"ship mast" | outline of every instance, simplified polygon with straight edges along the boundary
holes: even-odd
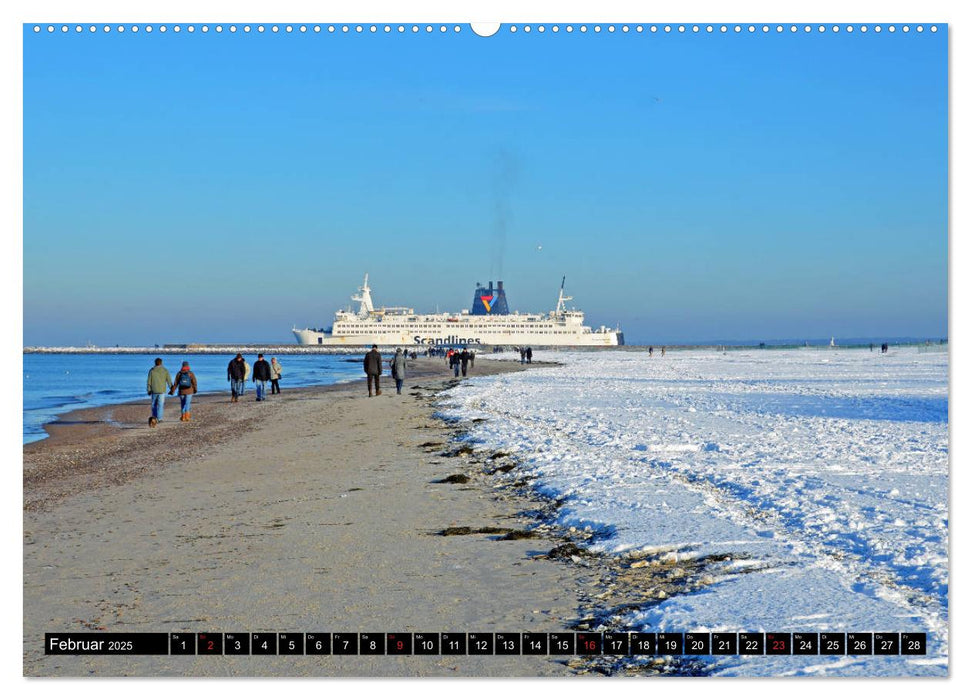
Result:
[[[569,296],[564,296],[565,276],[563,276],[560,289],[559,294],[556,310],[556,314],[562,314],[565,310],[565,302],[574,299]]]
[[[370,289],[368,285],[368,275],[366,272],[363,285],[358,288],[360,293],[352,296],[352,301],[360,302],[360,307],[358,313],[359,317],[366,317],[374,310],[372,300],[370,294]]]

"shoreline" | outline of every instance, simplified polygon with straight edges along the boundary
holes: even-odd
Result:
[[[167,420],[154,430],[146,427],[147,401],[79,411],[52,427],[51,438],[24,445],[24,614],[23,669],[26,676],[150,676],[539,676],[576,674],[567,657],[47,657],[42,652],[44,631],[65,631],[564,631],[577,622],[581,584],[577,570],[544,555],[562,542],[536,526],[536,501],[508,490],[499,492],[466,453],[451,455],[447,447],[465,431],[433,416],[439,391],[456,382],[440,360],[415,361],[401,397],[385,390],[381,397],[367,398],[363,381],[285,391],[261,404],[249,399],[230,405],[227,393],[194,403],[192,423]],[[524,369],[518,363],[479,361],[472,376]],[[534,533],[523,539],[488,534],[495,529]],[[446,483],[458,468],[471,472],[469,482]]]
[[[82,476],[95,480],[88,487],[121,483],[138,475],[131,465],[154,464],[172,448],[163,446],[163,436],[173,438],[175,446],[184,442],[184,434],[167,432],[179,423],[180,403],[177,395],[166,395],[164,419],[153,431],[146,427],[150,406],[147,398],[67,410],[54,420],[41,425],[48,437],[23,443],[25,508],[31,510],[37,507],[37,498],[26,493],[32,489],[48,487],[61,496],[71,494],[70,488],[84,488]],[[189,426],[195,437],[207,442],[223,442],[237,432],[252,428],[252,419],[259,416],[250,405],[255,397],[255,385],[247,382],[245,399],[229,411],[229,389],[201,392],[193,396],[193,420]],[[364,381],[363,377],[359,380],[340,380],[333,383],[282,387],[287,400],[295,398],[309,398],[321,393],[336,392]],[[438,374],[440,361],[432,358],[409,360],[418,371],[412,370],[406,382]],[[136,455],[150,449],[157,450],[147,464]],[[393,381],[385,368],[384,381],[393,387]],[[105,464],[106,459],[115,470],[109,474]]]

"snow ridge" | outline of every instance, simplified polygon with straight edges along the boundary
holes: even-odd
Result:
[[[904,348],[884,355],[863,350],[824,351],[780,350],[670,352],[664,358],[637,353],[555,353],[559,366],[469,380],[445,395],[446,414],[458,419],[487,418],[469,424],[472,438],[488,447],[516,453],[543,493],[566,501],[559,516],[561,526],[590,526],[602,533],[591,547],[607,553],[629,550],[671,550],[683,558],[725,554],[759,564],[743,575],[723,577],[701,592],[652,604],[631,615],[629,629],[684,631],[927,631],[929,657],[847,657],[836,662],[818,657],[740,657],[712,659],[716,673],[739,675],[940,675],[946,673],[948,626],[948,357]]]

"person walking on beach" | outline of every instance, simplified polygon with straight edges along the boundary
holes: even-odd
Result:
[[[533,353],[532,348],[527,346],[526,351],[526,362],[527,364],[531,364]]]
[[[275,357],[271,359],[270,365],[271,371],[270,377],[271,385],[271,394],[280,394],[279,380],[282,375],[282,367]]]
[[[169,392],[171,395],[177,388],[181,404],[181,415],[180,420],[186,422],[191,420],[191,403],[192,397],[197,391],[197,381],[195,375],[191,370],[188,362],[184,361],[179,371]]]
[[[475,354],[474,350],[470,350],[469,353],[469,367],[470,369],[474,369],[474,364]]]
[[[251,367],[244,357],[243,361],[244,371],[244,375],[243,380],[240,391],[240,397],[245,393],[245,383],[249,380],[251,372]]]
[[[377,345],[373,345],[371,350],[365,355],[364,362],[364,370],[367,376],[367,380],[369,396],[376,395],[381,395],[380,384],[380,378],[382,371],[382,359],[377,347]],[[374,392],[372,395],[372,383]]]
[[[256,401],[265,401],[266,382],[271,379],[271,369],[270,365],[264,358],[263,354],[258,354],[258,358],[253,367],[253,381],[256,387]]]
[[[519,348],[521,360],[521,364],[525,364],[526,358],[526,353],[525,348]]]
[[[649,346],[649,351],[648,349],[649,354],[649,358],[653,356],[653,350],[654,352],[653,346]]]
[[[449,363],[454,372],[454,376],[457,377],[459,376],[461,360],[459,355],[457,352],[453,352],[449,359]]]
[[[666,352],[666,347],[664,346],[662,346],[661,351],[661,356],[664,357]]]
[[[241,354],[237,354],[237,356],[229,363],[227,372],[228,380],[231,385],[231,391],[232,395],[231,402],[238,402],[239,396],[242,396],[245,379],[247,373],[246,368],[246,364]]]
[[[153,367],[148,371],[147,386],[147,392],[151,399],[151,415],[149,423],[152,428],[163,419],[165,393],[173,386],[170,374],[164,366],[161,358],[156,358]]]
[[[470,360],[470,356],[469,352],[467,348],[463,348],[462,352],[460,353],[459,357],[461,364],[461,373],[463,377],[467,376],[468,365]]]
[[[407,362],[406,355],[401,348],[397,348],[394,358],[391,361],[391,374],[395,381],[396,387],[396,393],[400,395],[403,383],[405,378]]]

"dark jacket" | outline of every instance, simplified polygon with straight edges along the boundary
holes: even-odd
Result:
[[[176,375],[174,379],[172,388],[169,393],[174,393],[177,388],[178,391],[178,395],[186,395],[195,394],[197,391],[197,382],[194,373],[191,371],[186,372],[191,381],[191,387],[182,387],[178,385],[183,374],[181,369]]]
[[[463,368],[467,367],[470,359],[470,354],[467,350],[463,350],[460,355],[461,364]]]
[[[364,362],[364,370],[367,375],[382,375],[382,359],[380,354],[377,350],[373,349],[365,355]]]
[[[245,377],[245,362],[234,359],[229,363],[228,370],[228,380],[242,381]]]
[[[258,360],[253,366],[252,373],[253,381],[270,381],[271,369],[269,363],[265,360]]]

